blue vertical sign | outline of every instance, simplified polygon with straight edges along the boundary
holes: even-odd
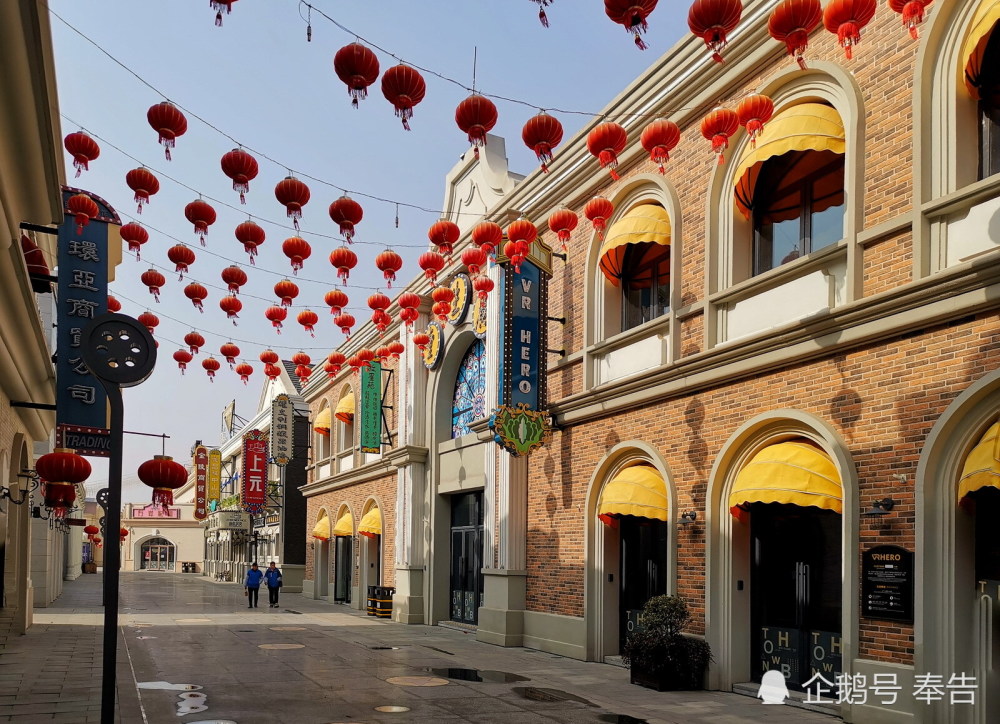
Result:
[[[520,272],[511,276],[510,295],[508,302],[511,315],[510,333],[506,341],[509,351],[505,358],[509,361],[508,370],[509,380],[508,384],[509,394],[508,404],[515,407],[523,403],[530,410],[540,409],[540,371],[539,364],[542,340],[541,299],[541,276],[539,268],[530,260],[526,259],[521,263]]]
[[[65,216],[58,232],[58,284],[56,354],[56,423],[57,446],[76,449],[81,454],[106,457],[110,455],[110,437],[107,433],[108,416],[106,395],[102,387],[85,366],[80,350],[83,344],[82,331],[92,319],[107,312],[109,265],[108,241],[110,225],[121,225],[116,212],[102,199],[88,192],[63,187],[63,199]],[[98,203],[99,217],[90,220],[79,235],[74,216],[65,209],[67,198],[82,192]]]

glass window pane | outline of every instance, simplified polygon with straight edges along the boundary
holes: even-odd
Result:
[[[801,231],[800,218],[796,218],[778,222],[770,225],[771,250],[768,269],[773,268],[797,259],[802,254],[801,241]]]
[[[843,238],[844,206],[842,205],[832,206],[820,212],[813,212],[811,216],[811,240],[810,251],[816,251],[830,245],[838,242]]]

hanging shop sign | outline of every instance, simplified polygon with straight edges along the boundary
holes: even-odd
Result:
[[[471,292],[471,285],[469,277],[465,274],[460,273],[453,278],[450,284],[450,288],[454,295],[449,314],[447,318],[449,323],[453,325],[457,325],[463,322],[469,309]]]
[[[527,455],[550,441],[552,430],[548,412],[529,410],[522,402],[516,408],[505,405],[498,407],[490,419],[490,426],[494,433],[494,441],[516,457]]]
[[[268,457],[268,438],[266,434],[259,430],[254,429],[243,435],[243,465],[241,478],[240,499],[240,507],[245,511],[255,515],[260,513],[266,505],[266,497]]]
[[[221,450],[215,449],[208,452],[207,489],[206,493],[210,504],[221,499],[222,455]]]
[[[205,446],[200,445],[195,448],[193,456],[193,466],[195,474],[195,499],[194,518],[197,520],[204,520],[208,514],[208,501],[207,488],[208,466],[208,451]]]
[[[899,546],[884,545],[870,548],[864,551],[862,557],[862,616],[882,620],[889,620],[912,623],[914,619],[914,554]]]
[[[293,418],[294,412],[292,403],[289,395],[282,393],[273,398],[271,410],[271,457],[273,462],[280,467],[287,466],[293,456]]]
[[[443,348],[443,340],[442,325],[437,322],[430,322],[425,331],[430,340],[423,351],[422,356],[425,367],[430,370],[434,370],[438,365],[442,356]]]
[[[382,369],[379,361],[373,361],[367,366],[361,370],[361,379],[360,450],[364,453],[379,453],[381,449],[382,407]]]
[[[249,530],[250,524],[250,519],[247,513],[239,511],[217,511],[209,517],[208,530]]]
[[[118,263],[110,251],[113,244],[120,256],[120,220],[113,208],[97,195],[79,189],[63,187],[64,220],[58,231],[58,292],[56,310],[56,422],[57,445],[71,446],[83,455],[109,457],[111,453],[107,400],[104,389],[86,367],[81,352],[83,330],[92,319],[107,312],[109,264]],[[81,193],[96,203],[98,214],[79,229],[73,213],[67,210],[68,199]]]

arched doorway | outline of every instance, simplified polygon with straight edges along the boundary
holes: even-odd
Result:
[[[382,563],[381,559],[382,545],[382,518],[381,511],[377,504],[372,502],[366,513],[362,517],[358,527],[361,559],[360,584],[361,593],[364,598],[368,587],[381,585],[382,579]]]
[[[312,532],[314,556],[314,582],[313,599],[328,599],[329,593],[330,548],[330,540],[332,533],[331,521],[325,509],[321,509],[318,516],[317,521]]]
[[[159,571],[173,571],[175,567],[176,551],[174,544],[164,537],[153,537],[140,544],[140,570]]]
[[[352,592],[354,561],[353,545],[354,523],[350,509],[345,504],[341,509],[333,529],[334,602],[349,604],[352,600]]]

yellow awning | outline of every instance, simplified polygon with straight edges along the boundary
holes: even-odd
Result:
[[[966,458],[959,483],[958,498],[960,500],[970,493],[985,487],[991,487],[1000,489],[1000,421],[990,427]]]
[[[818,447],[806,441],[788,441],[771,445],[758,452],[737,475],[729,500],[730,508],[754,502],[791,504],[804,507],[813,506],[842,513],[842,486],[839,472],[830,457]]]
[[[339,401],[335,410],[334,416],[339,420],[346,424],[350,424],[354,421],[355,407],[355,402],[353,394],[348,394]]]
[[[353,524],[353,517],[350,512],[346,508],[344,512],[337,521],[332,531],[334,536],[353,536],[354,531]]]
[[[627,515],[665,521],[669,519],[669,504],[665,482],[657,470],[649,465],[634,465],[621,470],[602,490],[598,506],[598,515]]]
[[[330,526],[330,518],[324,513],[318,520],[312,531],[312,537],[321,540],[329,540],[331,531]]]
[[[979,88],[983,57],[992,32],[1000,20],[1000,0],[982,0],[973,18],[972,24],[963,46],[961,56],[966,88],[973,99],[980,100]]]
[[[599,254],[601,270],[612,284],[618,286],[622,272],[622,262],[628,245],[639,244],[655,244],[669,247],[671,243],[671,226],[669,216],[664,208],[656,204],[640,204],[628,210],[625,214],[612,224],[606,235]]]
[[[845,154],[846,144],[843,122],[835,109],[827,105],[816,103],[803,103],[785,109],[773,117],[765,126],[754,148],[747,144],[737,165],[734,177],[736,181],[735,198],[737,207],[745,217],[750,218],[756,180],[764,161],[790,152],[813,151],[830,151],[837,154]]]
[[[313,422],[313,428],[316,432],[327,436],[330,434],[331,422],[331,409],[328,407],[324,407],[316,416]]]
[[[358,532],[364,535],[381,535],[382,531],[382,522],[379,508],[377,506],[372,508],[363,516],[359,525]]]

